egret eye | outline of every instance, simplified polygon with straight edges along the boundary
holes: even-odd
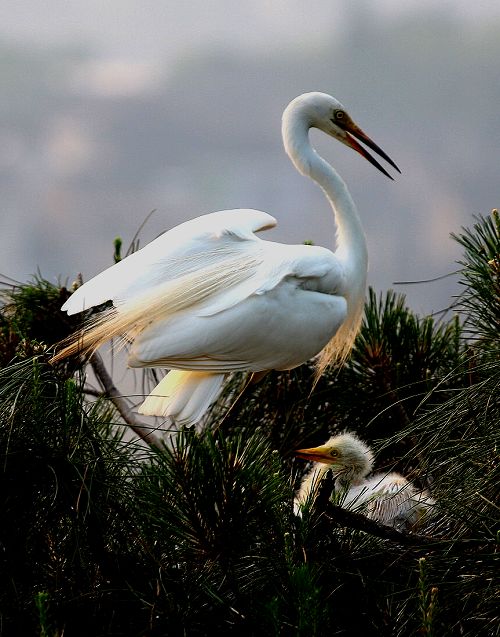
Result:
[[[336,121],[340,121],[344,119],[345,115],[345,111],[339,109],[334,111],[334,118]]]

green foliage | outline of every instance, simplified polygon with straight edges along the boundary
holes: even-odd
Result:
[[[117,434],[117,414],[108,401],[89,402],[85,394],[82,371],[48,366],[48,347],[72,328],[57,310],[67,293],[38,277],[30,284],[6,291],[0,314],[0,505],[0,623],[4,634],[84,635],[296,635],[321,636],[325,634],[406,637],[410,635],[484,637],[498,633],[496,576],[500,522],[498,497],[500,433],[498,301],[498,222],[482,218],[459,238],[465,249],[460,315],[443,322],[418,317],[406,307],[404,297],[390,292],[380,297],[370,290],[365,319],[350,360],[340,372],[327,372],[315,386],[312,364],[286,373],[272,372],[255,385],[236,375],[204,431],[184,430],[172,435],[163,448],[148,449]],[[429,487],[437,503],[436,514],[419,529],[428,542],[415,538],[410,546],[341,523],[327,508],[329,495],[306,508],[300,518],[293,513],[293,490],[305,464],[293,458],[294,449],[319,443],[342,429],[351,429],[376,447],[379,469],[395,466],[411,479]],[[474,339],[467,342],[462,325],[473,331]]]
[[[29,356],[36,354],[45,347],[53,344],[69,335],[79,326],[81,319],[70,318],[60,311],[61,305],[66,301],[70,294],[66,288],[55,286],[40,276],[36,276],[31,283],[18,286],[9,286],[0,291],[0,367],[4,366],[11,362],[16,355]]]
[[[500,446],[500,432],[497,425],[500,420],[500,402],[499,398],[500,368],[497,362],[500,356],[500,350],[498,346],[489,352],[497,359],[474,366],[473,373],[476,382],[456,391],[443,403],[422,411],[422,415],[409,430],[400,432],[402,436],[411,433],[419,442],[420,449],[427,466],[434,474],[441,501],[446,502],[452,510],[460,492],[460,504],[457,515],[464,528],[472,529],[479,526],[493,538],[496,532],[494,527],[497,509],[494,503],[497,497],[500,468],[498,464],[498,450]]]
[[[427,584],[426,561],[425,556],[418,559],[419,573],[419,578],[418,582],[419,588],[419,606],[421,614],[421,634],[428,637],[432,637],[434,632],[433,627],[437,604],[438,587],[429,588]]]
[[[280,459],[258,435],[248,438],[241,436],[226,437],[209,431],[201,435],[187,431],[179,434],[172,447],[156,454],[135,480],[134,501],[139,510],[137,514],[152,542],[149,547],[155,562],[161,564],[161,585],[167,593],[174,587],[177,596],[164,595],[155,605],[155,611],[163,621],[171,622],[174,615],[179,625],[196,630],[207,624],[220,630],[242,624],[242,618],[253,615],[252,593],[269,585],[267,577],[263,577],[261,565],[267,564],[268,575],[272,575],[273,567],[283,550],[283,537],[291,518],[291,489],[283,473]]]
[[[416,386],[423,385],[424,392],[430,387],[433,379],[440,376],[443,370],[451,368],[457,363],[460,353],[460,327],[457,320],[437,325],[432,317],[419,318],[405,306],[405,297],[391,291],[387,292],[385,299],[377,299],[375,292],[370,288],[364,321],[350,363],[351,370],[357,376],[357,381],[375,385],[381,392],[390,392],[395,387]],[[422,391],[420,386],[417,391]]]
[[[374,291],[370,289],[363,323],[348,364],[339,376],[337,385],[339,412],[337,417],[340,426],[350,427],[368,429],[370,438],[386,438],[410,422],[422,398],[439,382],[443,389],[443,376],[458,365],[463,349],[461,341],[461,328],[457,317],[448,322],[437,323],[432,317],[419,318],[405,306],[405,296],[388,291],[384,299],[377,297]],[[365,388],[360,394],[361,402],[353,405],[349,397],[349,388]]]
[[[0,371],[0,505],[3,515],[0,536],[2,551],[0,574],[0,604],[3,628],[7,634],[30,634],[37,621],[35,602],[42,627],[53,626],[54,632],[60,624],[77,625],[82,616],[88,615],[98,624],[103,618],[96,594],[112,580],[115,563],[114,553],[127,536],[122,524],[120,486],[127,476],[121,470],[126,458],[118,450],[116,437],[109,435],[110,409],[99,403],[92,407],[84,405],[81,382],[72,379],[60,380],[41,357],[19,362]],[[70,608],[65,607],[70,599],[74,600]]]
[[[500,218],[498,210],[494,209],[490,217],[479,217],[472,229],[464,229],[461,235],[451,235],[465,248],[465,257],[461,264],[463,266],[461,282],[465,287],[459,303],[468,315],[467,324],[470,328],[473,336],[484,339],[488,341],[497,342],[500,331]]]
[[[39,591],[35,596],[35,604],[39,614],[40,632],[40,637],[49,637],[50,635],[48,616],[49,596],[47,592],[43,592]]]
[[[122,260],[121,250],[122,248],[122,241],[121,237],[116,237],[114,240],[114,253],[113,258],[115,263],[117,263]]]

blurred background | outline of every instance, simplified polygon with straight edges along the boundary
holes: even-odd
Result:
[[[239,207],[259,208],[275,215],[280,225],[268,235],[274,240],[297,243],[307,240],[333,248],[334,230],[328,206],[319,188],[296,173],[281,148],[280,115],[290,99],[307,90],[330,92],[345,105],[356,121],[400,166],[403,174],[392,183],[356,154],[329,139],[312,134],[318,149],[344,177],[360,210],[368,238],[370,255],[370,283],[378,290],[388,289],[395,281],[422,280],[454,272],[461,251],[448,235],[500,204],[500,3],[462,0],[355,0],[255,0],[239,3],[229,0],[173,2],[169,0],[87,0],[83,3],[64,0],[3,0],[0,10],[0,73],[2,92],[0,103],[0,273],[23,282],[38,269],[50,281],[71,282],[80,271],[85,281],[112,263],[113,238],[120,234],[126,247],[149,212],[156,210],[140,233],[141,245],[180,222],[214,210]],[[459,290],[452,276],[435,283],[397,286],[417,312],[439,311]]]

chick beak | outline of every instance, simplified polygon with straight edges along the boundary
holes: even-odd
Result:
[[[323,446],[319,446],[321,447],[302,449],[297,450],[293,453],[298,457],[305,460],[323,463],[328,464],[332,464],[332,459],[329,453],[328,447]]]

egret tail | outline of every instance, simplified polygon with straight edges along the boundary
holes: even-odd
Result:
[[[142,404],[138,410],[140,414],[169,417],[178,425],[187,426],[197,424],[210,406],[219,396],[226,375],[208,372],[172,370],[164,377]]]

